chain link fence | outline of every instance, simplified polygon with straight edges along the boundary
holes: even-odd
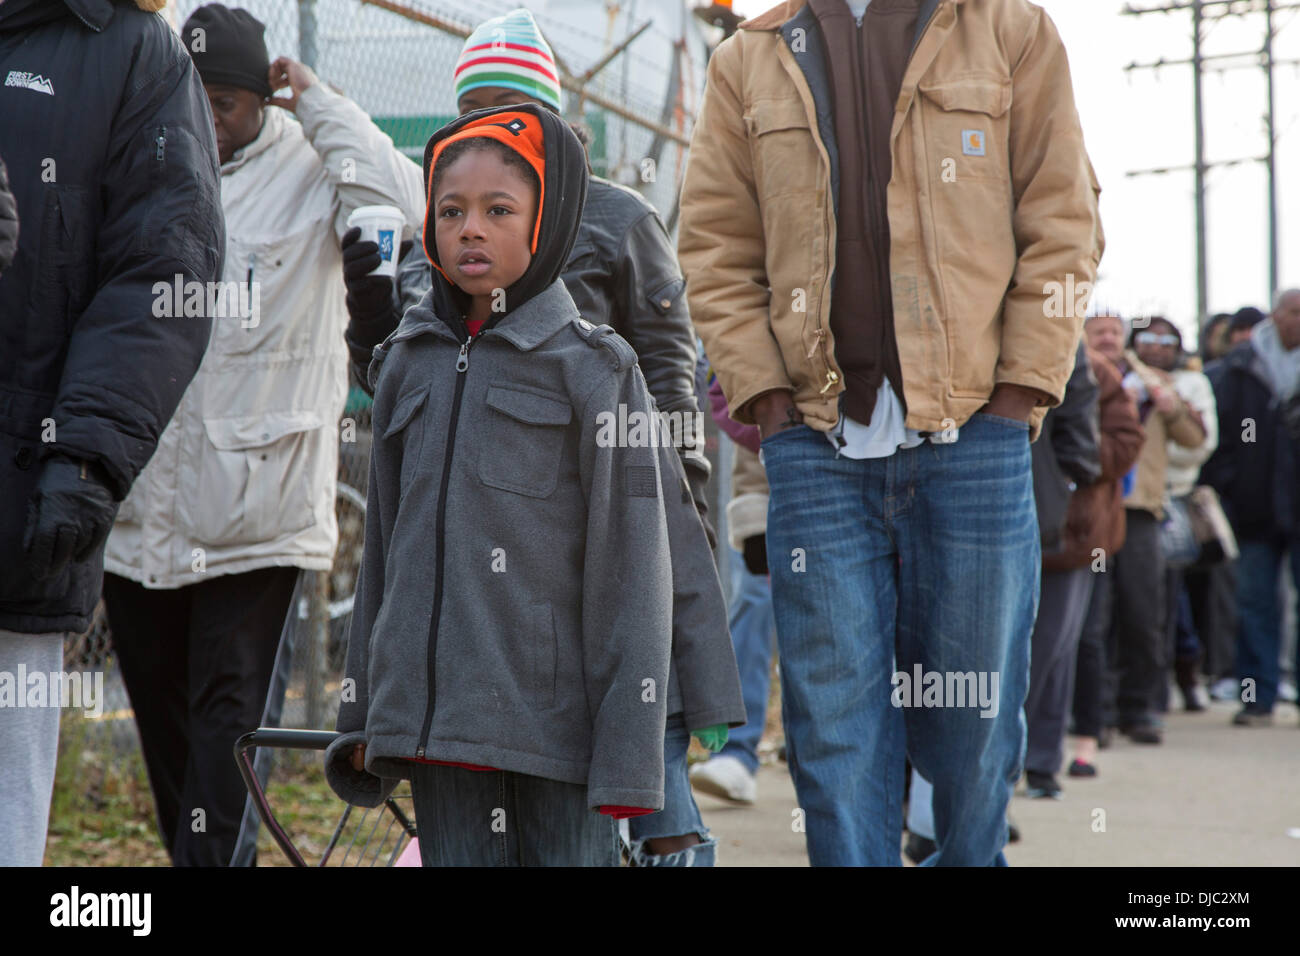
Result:
[[[591,131],[590,160],[595,173],[638,189],[657,208],[672,232],[691,124],[699,106],[707,54],[706,29],[684,0],[634,0],[615,4],[592,0],[553,0],[529,5],[572,88],[565,92],[565,118],[586,124]],[[322,80],[358,103],[407,155],[419,162],[428,136],[457,115],[452,74],[466,35],[479,23],[522,5],[516,0],[298,0],[245,0],[238,4],[264,23],[269,56],[287,55],[310,65]],[[179,0],[167,8],[178,31],[201,0]]]

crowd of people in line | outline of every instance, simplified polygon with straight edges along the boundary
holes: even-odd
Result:
[[[0,482],[0,674],[60,672],[64,635],[85,630],[102,596],[141,739],[162,841],[175,865],[228,865],[246,800],[230,746],[261,722],[297,573],[330,569],[339,537],[333,507],[342,411],[350,379],[374,397],[365,536],[327,782],[349,804],[375,808],[408,779],[424,865],[713,866],[718,848],[691,791],[752,804],[776,634],[787,760],[813,865],[899,865],[902,851],[921,865],[1005,865],[1009,802],[1022,776],[1028,796],[1058,797],[1068,733],[1076,735],[1068,776],[1092,777],[1115,729],[1136,743],[1160,744],[1172,675],[1187,710],[1204,710],[1202,675],[1229,680],[1245,728],[1271,723],[1280,685],[1282,566],[1300,583],[1300,290],[1280,291],[1270,309],[1215,317],[1201,332],[1204,371],[1167,317],[1085,313],[1105,242],[1063,45],[1048,15],[1025,0],[789,0],[744,23],[713,51],[682,190],[677,243],[639,193],[591,174],[584,128],[567,123],[554,55],[527,9],[478,24],[447,81],[461,115],[431,136],[418,167],[351,101],[290,57],[269,58],[262,24],[246,11],[207,3],[174,32],[156,13],[166,0],[0,0]],[[9,705],[0,697],[0,864],[40,865],[58,749],[59,707]],[[663,435],[653,423],[709,409],[736,446],[726,526],[735,569],[730,609],[719,581],[700,434]],[[351,219],[379,207],[399,226],[372,242]],[[244,293],[161,303],[192,283]],[[652,424],[609,441],[607,416]],[[713,756],[687,769],[692,737]]]

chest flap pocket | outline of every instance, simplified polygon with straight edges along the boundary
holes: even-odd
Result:
[[[493,386],[487,389],[487,429],[479,438],[478,476],[485,485],[530,497],[545,498],[550,496],[557,484],[568,425],[574,413],[565,396],[517,386]]]
[[[923,113],[929,154],[937,162],[956,164],[952,168],[957,184],[964,180],[994,180],[1009,182],[1010,170],[1007,140],[1009,133],[1009,110],[1013,99],[1010,79],[981,76],[934,82],[922,81],[918,88],[923,102]]]
[[[764,199],[786,192],[812,191],[821,162],[805,108],[799,99],[756,101],[744,117],[751,144],[755,183],[759,198]]]

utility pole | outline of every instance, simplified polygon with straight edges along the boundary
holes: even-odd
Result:
[[[1274,66],[1300,64],[1300,60],[1277,61],[1274,56],[1274,14],[1282,10],[1300,9],[1300,3],[1280,3],[1275,0],[1186,0],[1157,7],[1138,8],[1127,3],[1122,14],[1136,16],[1190,10],[1192,17],[1192,58],[1183,60],[1160,59],[1147,63],[1131,63],[1125,71],[1190,64],[1193,74],[1193,104],[1195,135],[1195,157],[1191,166],[1130,171],[1128,176],[1159,175],[1190,169],[1194,172],[1195,186],[1198,327],[1203,326],[1208,316],[1208,269],[1206,199],[1206,172],[1213,167],[1238,165],[1245,162],[1262,162],[1267,169],[1269,257],[1269,300],[1279,286]],[[1223,61],[1243,61],[1220,69],[1247,67],[1261,68],[1266,72],[1268,92],[1265,123],[1268,146],[1264,156],[1207,163],[1205,157],[1203,82],[1205,64]],[[1262,49],[1205,57],[1202,49],[1205,21],[1263,13],[1265,18],[1265,36]]]
[[[1273,3],[1269,0],[1265,6],[1266,29],[1264,52],[1264,67],[1267,77],[1267,91],[1268,107],[1266,117],[1266,126],[1268,142],[1267,162],[1270,268],[1270,304],[1280,285],[1278,270],[1278,243],[1275,122],[1274,65],[1273,45],[1274,35],[1273,19],[1274,11]]]
[[[1205,155],[1202,42],[1203,6],[1201,0],[1195,0],[1192,11],[1193,25],[1193,50],[1195,183],[1194,187],[1197,266],[1197,329],[1201,328],[1208,317],[1208,267],[1205,177],[1206,172]]]

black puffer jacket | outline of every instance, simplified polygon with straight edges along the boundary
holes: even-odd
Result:
[[[215,135],[206,96],[189,56],[165,20],[130,3],[93,0],[5,0],[0,12],[0,154],[6,159],[21,225],[17,257],[0,280],[0,628],[30,633],[85,629],[99,596],[103,555],[73,564],[51,580],[36,580],[28,570],[22,545],[29,498],[49,454],[96,461],[119,502],[149,458],[204,353],[210,333],[209,318],[156,319],[154,284],[218,279],[224,241]]]
[[[1201,469],[1200,482],[1214,487],[1238,538],[1247,541],[1276,541],[1284,537],[1300,537],[1300,435],[1292,435],[1287,428],[1287,406],[1276,398],[1262,363],[1251,341],[1238,344],[1227,356],[1207,366],[1205,372],[1214,390],[1219,422],[1219,445]]]

